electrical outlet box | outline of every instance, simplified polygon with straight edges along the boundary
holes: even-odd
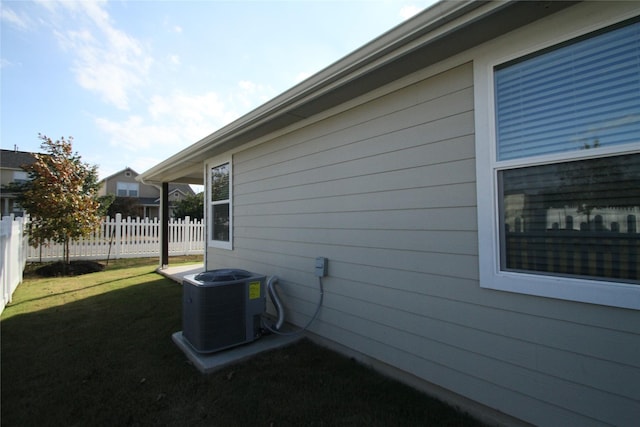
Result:
[[[327,276],[328,272],[328,259],[324,257],[317,257],[315,261],[315,275],[318,277],[323,277]]]

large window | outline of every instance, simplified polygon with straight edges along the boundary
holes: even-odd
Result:
[[[478,174],[479,214],[480,255],[482,287],[640,309],[640,68],[640,21],[631,19],[502,63],[488,66],[490,111],[486,135],[480,137],[489,148],[489,155],[479,155],[478,168],[489,168]]]
[[[13,181],[17,183],[25,183],[29,181],[29,176],[28,172],[24,171],[14,171],[13,174]]]
[[[210,246],[231,249],[232,220],[231,199],[231,162],[220,163],[215,163],[209,167],[208,182]]]
[[[139,183],[121,182],[117,182],[117,197],[139,197]]]

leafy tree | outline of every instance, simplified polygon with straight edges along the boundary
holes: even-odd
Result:
[[[133,197],[111,196],[114,197],[113,203],[109,207],[106,214],[110,217],[115,218],[116,214],[120,213],[124,218],[129,217],[135,218],[141,216],[143,210],[137,198]]]
[[[103,196],[98,197],[98,198],[100,205],[99,214],[101,217],[108,216],[111,209],[111,206],[115,203],[116,197],[116,196],[112,194],[108,194]]]
[[[176,218],[183,218],[187,216],[193,219],[202,220],[204,213],[204,192],[193,195],[187,195],[184,199],[177,202],[176,203],[173,210],[173,216]]]
[[[36,160],[33,164],[22,166],[30,175],[31,180],[26,183],[19,202],[30,214],[32,226],[29,237],[30,243],[33,247],[51,241],[63,244],[63,254],[65,266],[69,264],[69,243],[87,236],[99,226],[102,214],[106,209],[97,195],[99,186],[98,181],[97,166],[92,166],[82,161],[80,156],[72,151],[72,137],[55,141],[39,133],[38,137],[41,141],[41,148],[48,154],[35,154]],[[104,198],[105,203],[110,202]]]

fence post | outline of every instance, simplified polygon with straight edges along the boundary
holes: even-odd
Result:
[[[121,252],[122,230],[122,213],[117,213],[115,219],[115,244],[114,242],[115,250],[114,259],[119,259]]]
[[[10,285],[9,268],[11,252],[10,250],[11,228],[11,218],[5,215],[0,222],[0,247],[2,258],[2,263],[0,266],[0,278],[2,285],[2,298],[0,307],[4,310],[4,306],[9,302],[10,297],[9,293]]]
[[[26,263],[25,250],[25,235],[26,229],[25,224],[27,219],[20,217],[16,218],[12,215],[1,218],[0,223],[0,262],[0,314],[6,305],[11,302],[13,293],[17,287],[23,280],[23,271]]]
[[[185,256],[189,254],[190,253],[191,245],[191,223],[190,216],[185,216],[184,220],[183,221],[183,238],[185,241],[183,248],[184,246],[184,254]]]

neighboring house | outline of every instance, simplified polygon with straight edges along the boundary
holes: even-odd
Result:
[[[138,207],[138,216],[142,218],[160,218],[160,189],[156,186],[142,183],[137,181],[136,178],[139,174],[132,169],[128,167],[100,181],[99,196],[103,196],[111,193],[117,197],[132,198]],[[169,209],[171,215],[174,204],[193,194],[195,193],[188,184],[171,184],[169,187]]]
[[[24,165],[29,165],[37,161],[33,153],[20,151],[16,150],[0,150],[0,211],[2,217],[13,214],[16,216],[22,216],[24,212],[22,208],[17,202],[17,194],[6,187],[12,183],[23,183],[29,180],[29,174],[21,167]]]
[[[313,314],[318,296],[313,260],[319,256],[329,258],[329,275],[324,280],[324,305],[308,332],[312,338],[364,361],[386,373],[470,411],[510,423],[573,426],[604,425],[633,426],[640,420],[640,284],[639,280],[640,156],[640,4],[636,2],[483,2],[457,1],[438,3],[274,99],[140,175],[147,182],[204,184],[209,236],[205,259],[207,269],[239,268],[279,277],[288,321],[303,326]]]

